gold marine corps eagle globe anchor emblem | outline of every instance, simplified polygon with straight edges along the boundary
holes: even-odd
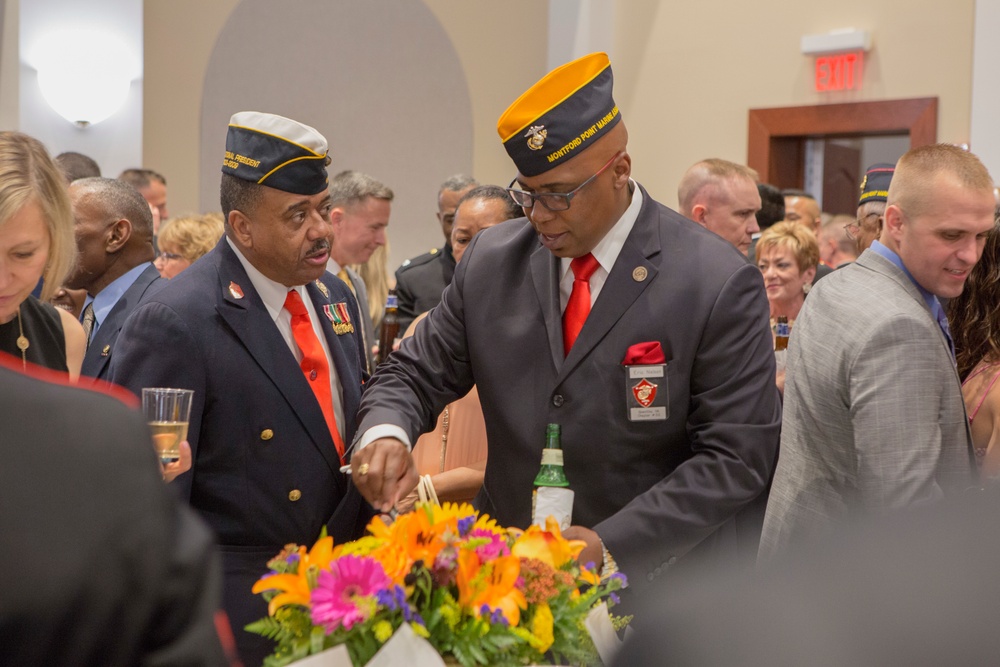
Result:
[[[542,148],[547,135],[547,131],[543,125],[530,126],[524,137],[528,138],[527,145],[531,150],[538,150]]]

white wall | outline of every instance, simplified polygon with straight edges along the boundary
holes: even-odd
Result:
[[[37,50],[45,50],[47,35],[63,29],[95,27],[115,34],[126,46],[135,59],[141,74],[143,46],[142,0],[20,0],[18,11],[19,95],[17,129],[40,139],[53,155],[70,150],[83,153],[95,159],[101,167],[103,175],[115,177],[123,168],[141,166],[142,152],[142,76],[133,82],[125,103],[119,111],[104,121],[83,129],[77,127],[54,112],[41,95],[33,62]],[[9,5],[17,0],[7,0]]]
[[[970,149],[981,158],[993,177],[995,183],[1000,183],[1000,84],[1000,41],[996,37],[1000,29],[1000,0],[976,0],[975,12]]]

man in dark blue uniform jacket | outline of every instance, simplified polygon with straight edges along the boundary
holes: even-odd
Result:
[[[120,334],[111,379],[137,393],[144,387],[175,387],[195,390],[188,437],[194,466],[173,483],[215,530],[223,553],[225,607],[233,622],[241,655],[246,665],[258,665],[270,651],[270,642],[242,630],[246,624],[268,614],[263,599],[250,593],[254,581],[267,572],[266,563],[288,543],[312,544],[325,525],[338,543],[360,536],[367,518],[366,505],[343,473],[343,443],[351,441],[361,393],[363,356],[356,303],[346,285],[325,271],[329,255],[330,207],[326,167],[327,142],[316,130],[280,116],[242,111],[231,118],[222,178],[222,203],[227,233],[217,246],[135,311]],[[311,343],[303,341],[303,310]]]

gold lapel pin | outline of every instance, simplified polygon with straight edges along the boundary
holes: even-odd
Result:
[[[102,350],[101,355],[102,357],[106,357],[109,355],[110,351],[110,345],[105,345],[103,349]]]
[[[329,291],[326,285],[318,279],[314,282],[326,299],[330,299],[330,295]]]
[[[633,270],[632,275],[633,280],[637,282],[643,282],[647,278],[648,274],[648,270],[643,266],[638,266]]]

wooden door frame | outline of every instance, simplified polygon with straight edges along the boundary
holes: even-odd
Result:
[[[819,136],[910,135],[910,148],[935,143],[937,136],[937,97],[777,108],[755,109],[749,110],[748,155],[747,164],[758,172],[762,182],[770,183],[780,188],[801,187],[804,176],[804,139]]]

